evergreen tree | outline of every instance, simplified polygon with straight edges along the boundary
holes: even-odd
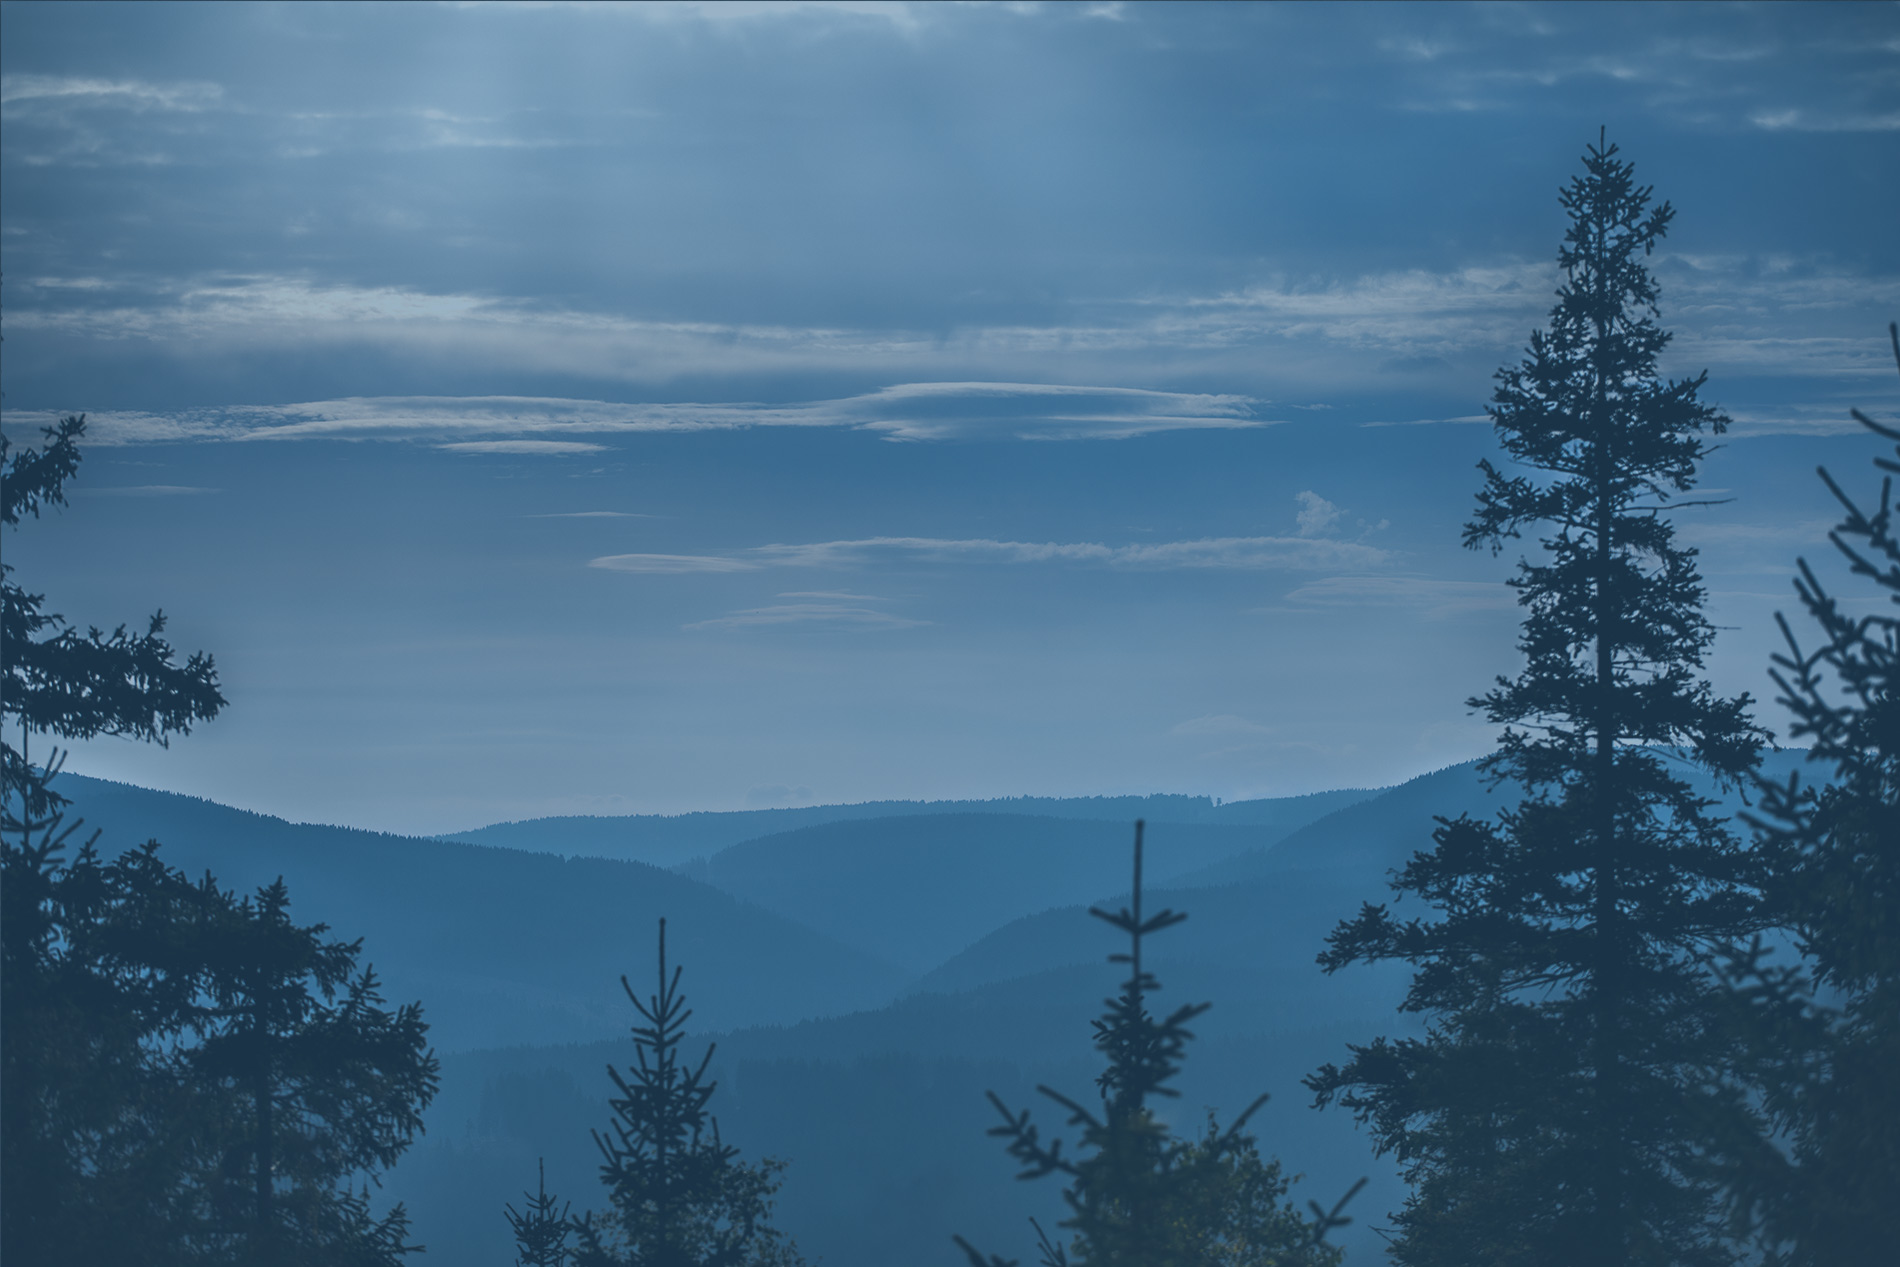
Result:
[[[1548,329],[1534,333],[1526,360],[1502,371],[1489,409],[1501,447],[1529,473],[1507,475],[1488,462],[1466,546],[1498,549],[1536,524],[1544,557],[1518,565],[1524,671],[1471,703],[1505,731],[1481,769],[1524,790],[1524,801],[1492,820],[1441,820],[1432,850],[1415,855],[1393,886],[1438,908],[1438,919],[1401,919],[1373,904],[1334,932],[1320,961],[1329,972],[1357,961],[1401,959],[1419,968],[1402,1008],[1430,1018],[1426,1037],[1356,1046],[1345,1069],[1328,1065],[1307,1081],[1321,1104],[1338,1101],[1370,1124],[1377,1147],[1400,1158],[1414,1191],[1397,1219],[1396,1258],[1407,1265],[1526,1264],[1619,1267],[1729,1263],[1715,1189],[1702,1167],[1710,1137],[1734,1129],[1746,1106],[1720,1079],[1734,1058],[1707,952],[1764,924],[1753,858],[1682,773],[1691,766],[1732,788],[1754,771],[1763,737],[1748,720],[1748,698],[1718,699],[1699,675],[1712,637],[1693,551],[1677,546],[1665,511],[1694,485],[1696,466],[1727,419],[1698,398],[1706,376],[1663,382],[1655,365],[1670,336],[1655,323],[1657,287],[1645,263],[1673,216],[1601,141],[1560,197],[1571,222],[1559,258],[1565,277]]]
[[[561,1202],[546,1191],[544,1160],[538,1162],[538,1181],[536,1193],[524,1193],[525,1210],[517,1212],[512,1205],[505,1206],[505,1213],[516,1239],[518,1267],[566,1267],[572,1254],[567,1241],[573,1229],[570,1204]]]
[[[352,1193],[349,1180],[392,1165],[422,1127],[421,1113],[437,1090],[439,1064],[426,1045],[426,1024],[416,1003],[385,1009],[373,969],[356,967],[362,943],[326,939],[326,925],[298,926],[289,919],[289,894],[281,879],[240,902],[206,878],[201,886],[210,918],[194,932],[203,972],[198,1045],[183,1054],[194,1079],[221,1092],[227,1126],[216,1206],[242,1261],[273,1264],[384,1263],[407,1253],[405,1213],[400,1205],[381,1221],[369,1219],[367,1192]]]
[[[1763,780],[1758,812],[1750,816],[1770,868],[1768,893],[1779,924],[1793,931],[1803,960],[1798,967],[1776,968],[1758,945],[1736,965],[1753,1050],[1752,1081],[1771,1113],[1775,1135],[1746,1142],[1730,1158],[1739,1212],[1767,1244],[1770,1263],[1802,1267],[1877,1261],[1900,1241],[1900,1016],[1900,622],[1889,608],[1856,617],[1831,595],[1803,559],[1795,591],[1820,635],[1811,652],[1779,616],[1787,648],[1771,675],[1794,721],[1790,737],[1809,742],[1809,761],[1832,768],[1829,782],[1816,787],[1792,772],[1785,782]],[[1822,467],[1820,476],[1845,512],[1830,536],[1853,575],[1866,578],[1893,604],[1900,604],[1900,537],[1891,479],[1900,462],[1875,458],[1886,475],[1871,510],[1846,493]],[[1854,417],[1878,437],[1900,442],[1900,432],[1855,410]],[[1889,325],[1890,342],[1900,367],[1900,325]]]
[[[679,988],[682,968],[667,972],[664,919],[659,930],[658,988],[643,1001],[623,975],[621,985],[644,1023],[633,1026],[636,1060],[625,1075],[610,1065],[608,1072],[619,1094],[608,1099],[615,1116],[610,1135],[593,1134],[603,1158],[602,1181],[609,1190],[609,1209],[581,1220],[575,1261],[583,1267],[803,1267],[795,1247],[769,1221],[783,1163],[771,1158],[755,1164],[739,1161],[738,1149],[723,1142],[708,1106],[718,1084],[706,1076],[715,1047],[711,1043],[697,1065],[681,1059],[685,1020],[691,1015]]]
[[[150,617],[145,635],[132,634],[121,624],[109,636],[94,626],[82,635],[59,615],[45,611],[43,595],[31,594],[10,580],[12,565],[0,563],[0,744],[0,837],[16,833],[24,847],[29,831],[65,802],[47,786],[58,763],[51,751],[38,772],[30,765],[29,737],[36,732],[71,740],[113,735],[166,745],[171,735],[187,735],[195,723],[212,719],[225,706],[212,657],[198,652],[181,665],[162,636],[166,621],[162,611]],[[78,414],[44,430],[45,445],[18,450],[0,433],[0,527],[16,528],[26,514],[38,518],[43,508],[66,505],[64,486],[78,471],[85,419]],[[22,747],[12,748],[6,716],[17,722]]]
[[[184,1245],[177,1178],[201,1161],[198,1101],[165,1052],[184,1029],[196,977],[162,932],[195,902],[190,885],[146,851],[106,863],[90,838],[76,841],[79,824],[65,822],[65,799],[51,787],[64,758],[58,747],[32,752],[35,733],[69,740],[111,733],[161,743],[216,715],[223,705],[211,657],[196,654],[181,666],[162,636],[163,614],[153,617],[144,636],[76,630],[15,581],[11,563],[0,562],[0,934],[0,1257],[10,1263],[166,1261]],[[43,431],[43,445],[16,447],[0,433],[0,530],[16,530],[24,518],[66,505],[65,486],[80,467],[84,416],[69,416]]]
[[[354,966],[360,944],[324,941],[324,926],[292,926],[282,882],[241,903],[208,877],[196,884],[158,859],[155,841],[107,863],[96,850],[96,833],[67,858],[79,824],[65,822],[65,799],[51,789],[62,755],[50,746],[36,767],[28,743],[36,732],[70,740],[109,733],[162,744],[223,708],[212,658],[198,654],[179,665],[155,615],[145,634],[78,632],[10,579],[0,571],[0,700],[22,734],[17,751],[0,735],[5,781],[0,828],[0,1254],[8,1263],[133,1262],[144,1264],[390,1264],[407,1251],[403,1209],[372,1219],[368,1193],[342,1186],[347,1179],[393,1161],[418,1128],[437,1075],[417,1006],[384,1011],[373,975]],[[71,416],[46,431],[46,445],[14,452],[0,435],[0,524],[65,504],[64,485],[77,471],[84,418]]]
[[[1069,1127],[1080,1128],[1079,1153],[1067,1153],[1060,1138],[1044,1142],[1028,1111],[1013,1112],[993,1093],[988,1097],[1004,1121],[988,1133],[1006,1139],[1009,1155],[1021,1165],[1021,1180],[1061,1174],[1068,1215],[1059,1225],[1072,1233],[1065,1247],[1034,1223],[1044,1267],[1265,1267],[1327,1267],[1342,1260],[1339,1252],[1322,1244],[1326,1231],[1345,1224],[1340,1204],[1309,1222],[1284,1199],[1289,1185],[1277,1161],[1262,1158],[1245,1125],[1268,1099],[1263,1094],[1222,1131],[1211,1116],[1203,1136],[1177,1139],[1151,1108],[1151,1100],[1179,1095],[1169,1084],[1179,1071],[1193,1020],[1212,1005],[1186,1004],[1161,1017],[1147,1006],[1160,984],[1142,963],[1144,939],[1187,918],[1171,910],[1142,914],[1142,821],[1136,821],[1131,905],[1113,913],[1094,908],[1089,912],[1129,938],[1129,951],[1109,958],[1129,965],[1129,975],[1094,1026],[1095,1045],[1108,1061],[1097,1081],[1100,1109],[1092,1109],[1046,1086],[1037,1088],[1067,1113]],[[982,1254],[961,1237],[954,1238],[974,1267],[1014,1267],[1013,1261]]]

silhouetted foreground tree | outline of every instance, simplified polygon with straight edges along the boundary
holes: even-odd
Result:
[[[4,582],[4,713],[21,724],[21,749],[4,744],[5,816],[0,831],[0,1255],[9,1263],[388,1264],[407,1251],[403,1210],[372,1219],[367,1192],[345,1187],[347,1178],[392,1163],[418,1128],[437,1075],[417,1006],[384,1011],[372,973],[355,968],[360,944],[325,940],[323,926],[293,926],[281,882],[242,902],[207,878],[196,884],[158,859],[156,842],[107,863],[90,838],[67,860],[75,829],[50,785],[62,758],[54,747],[35,768],[27,744],[34,731],[68,739],[115,733],[162,743],[223,707],[209,656],[177,665],[155,616],[147,636],[76,634],[23,589]],[[77,470],[84,419],[72,417],[46,432],[47,445],[13,454],[0,437],[5,526],[64,501],[63,484]]]
[[[1478,508],[1464,543],[1498,550],[1530,524],[1542,526],[1543,561],[1519,563],[1524,670],[1471,703],[1506,728],[1484,771],[1525,788],[1525,800],[1493,821],[1441,820],[1433,850],[1413,856],[1394,886],[1437,907],[1439,918],[1400,920],[1378,905],[1335,930],[1320,961],[1329,972],[1356,961],[1402,959],[1418,967],[1403,1008],[1432,1018],[1425,1038],[1357,1045],[1345,1069],[1327,1066],[1307,1081],[1322,1105],[1337,1100],[1370,1124],[1377,1147],[1400,1158],[1414,1191],[1396,1221],[1395,1258],[1414,1267],[1713,1264],[1728,1263],[1717,1189],[1703,1169],[1706,1144],[1747,1110],[1722,1077],[1735,1059],[1708,951],[1763,926],[1754,859],[1677,770],[1686,763],[1733,787],[1755,770],[1763,737],[1748,720],[1748,698],[1718,699],[1699,675],[1712,637],[1693,551],[1676,546],[1665,508],[1693,486],[1696,464],[1727,419],[1697,398],[1706,376],[1664,383],[1654,367],[1670,337],[1654,323],[1657,288],[1644,262],[1673,217],[1601,142],[1561,196],[1571,221],[1559,258],[1566,277],[1548,328],[1533,335],[1527,360],[1502,372],[1489,410],[1501,446],[1530,473],[1507,476],[1486,461]]]
[[[511,1205],[505,1207],[505,1214],[515,1235],[517,1246],[517,1267],[567,1267],[572,1253],[567,1241],[574,1228],[570,1204],[561,1202],[546,1191],[544,1159],[538,1162],[537,1191],[524,1194],[525,1210],[517,1212]]]
[[[1787,646],[1771,675],[1794,719],[1792,738],[1810,743],[1809,760],[1832,767],[1830,782],[1817,788],[1792,773],[1785,783],[1763,781],[1759,813],[1750,816],[1770,868],[1769,896],[1779,923],[1793,930],[1805,962],[1798,968],[1774,968],[1757,947],[1737,965],[1755,1056],[1751,1071],[1778,1133],[1732,1154],[1739,1213],[1765,1240],[1770,1264],[1805,1267],[1879,1261],[1900,1246],[1900,995],[1900,625],[1891,606],[1856,616],[1831,595],[1802,559],[1796,592],[1821,638],[1811,653],[1778,616]],[[1846,512],[1829,536],[1854,575],[1867,578],[1893,604],[1900,604],[1900,533],[1891,480],[1900,462],[1876,457],[1884,476],[1876,503],[1864,508],[1822,468],[1819,475]],[[1855,410],[1853,416],[1877,436],[1900,442],[1900,432]],[[1890,342],[1900,367],[1900,326],[1890,325]]]
[[[625,1074],[610,1065],[608,1071],[619,1094],[608,1101],[615,1115],[609,1135],[593,1134],[603,1157],[602,1180],[609,1190],[609,1208],[581,1219],[575,1261],[583,1267],[800,1267],[804,1260],[769,1220],[784,1163],[770,1158],[755,1164],[739,1161],[737,1148],[724,1143],[707,1107],[718,1085],[705,1076],[715,1048],[711,1043],[697,1065],[682,1060],[679,1049],[690,1012],[679,989],[680,967],[667,974],[664,919],[660,922],[658,988],[643,1001],[623,975],[622,986],[644,1023],[633,1028],[637,1062]]]
[[[212,719],[224,706],[212,657],[198,652],[180,666],[170,645],[161,636],[166,622],[162,611],[151,616],[145,635],[132,635],[122,624],[109,635],[94,627],[82,635],[59,615],[44,610],[44,596],[28,593],[9,579],[14,568],[0,561],[0,643],[6,648],[0,677],[0,718],[11,717],[19,726],[23,747],[15,751],[0,719],[0,766],[5,781],[0,799],[0,835],[24,833],[28,823],[42,820],[63,801],[29,767],[28,736],[35,731],[71,740],[106,735],[124,736],[165,745],[172,734],[187,735],[194,723]],[[84,415],[69,416],[44,431],[45,445],[16,451],[0,433],[0,526],[16,528],[24,514],[39,517],[44,507],[65,505],[64,483],[78,471]]]
[[[1312,1223],[1284,1200],[1289,1184],[1276,1160],[1264,1159],[1244,1126],[1269,1097],[1261,1095],[1223,1131],[1210,1116],[1205,1133],[1194,1139],[1175,1138],[1149,1105],[1152,1098],[1178,1095],[1168,1084],[1178,1072],[1191,1034],[1186,1025],[1212,1005],[1185,1005],[1160,1018],[1146,1006],[1160,983],[1142,966],[1143,939],[1187,918],[1171,909],[1144,916],[1142,909],[1142,822],[1136,822],[1131,906],[1112,913],[1092,908],[1090,913],[1129,937],[1130,950],[1109,960],[1129,964],[1129,976],[1094,1025],[1096,1046],[1109,1062],[1097,1080],[1101,1106],[1094,1110],[1046,1086],[1037,1088],[1068,1113],[1068,1125],[1081,1129],[1078,1154],[1065,1153],[1061,1139],[1044,1142],[1028,1111],[1013,1112],[992,1092],[989,1098],[1004,1120],[988,1133],[1006,1139],[1009,1154],[1022,1166],[1019,1179],[1059,1174],[1069,1181],[1062,1195],[1070,1213],[1059,1225],[1072,1233],[1065,1247],[1034,1223],[1044,1267],[1277,1267],[1323,1267],[1340,1262],[1341,1252],[1322,1244],[1328,1230],[1345,1224],[1342,1200],[1329,1214],[1315,1206]],[[974,1267],[1014,1267],[1014,1261],[983,1255],[960,1236],[955,1239]]]

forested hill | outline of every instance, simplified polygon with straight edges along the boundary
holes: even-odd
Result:
[[[1376,790],[1344,789],[1301,796],[1220,803],[1206,796],[1167,795],[1063,798],[1027,796],[986,800],[930,801],[880,801],[791,808],[689,813],[680,815],[564,816],[500,823],[440,837],[468,843],[577,855],[623,858],[665,867],[708,856],[747,840],[828,823],[919,815],[998,814],[1126,823],[1142,817],[1149,822],[1257,827],[1284,834],[1346,806],[1379,794]]]
[[[422,1000],[434,1044],[441,1049],[580,1041],[624,1033],[628,1009],[617,978],[650,962],[658,919],[668,918],[673,952],[724,987],[700,1005],[704,1023],[717,1026],[783,1023],[875,1005],[902,989],[908,974],[809,928],[685,877],[636,862],[563,856],[290,822],[188,797],[65,773],[57,784],[89,831],[101,828],[100,849],[110,856],[157,838],[162,859],[196,877],[209,870],[222,886],[244,894],[283,876],[298,922],[324,921],[344,939],[360,938],[392,1001]]]

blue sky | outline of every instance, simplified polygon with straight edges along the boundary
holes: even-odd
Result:
[[[168,749],[83,744],[72,767],[297,817],[426,832],[544,813],[667,811],[876,798],[1187,791],[1232,798],[1391,782],[1486,751],[1490,734],[1462,703],[1514,664],[1509,558],[1462,552],[1493,371],[1516,357],[1552,302],[1561,185],[1601,126],[1680,214],[1656,264],[1675,375],[1702,371],[1736,428],[1705,476],[1729,503],[1679,516],[1709,578],[1719,687],[1759,694],[1795,556],[1821,557],[1831,512],[1816,463],[1854,482],[1873,452],[1845,412],[1900,404],[1883,333],[1900,309],[1900,6],[1852,5],[0,5],[0,254],[6,430],[18,440],[59,411],[88,411],[92,443],[70,508],[7,543],[26,580],[77,622],[112,624],[164,606],[179,645],[217,653],[229,713]]]

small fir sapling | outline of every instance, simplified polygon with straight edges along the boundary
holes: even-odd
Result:
[[[1149,998],[1161,987],[1142,962],[1145,938],[1187,918],[1171,909],[1144,915],[1142,904],[1143,822],[1136,821],[1131,904],[1113,913],[1092,907],[1090,913],[1129,938],[1128,953],[1110,955],[1110,962],[1129,965],[1120,995],[1105,1001],[1105,1013],[1094,1021],[1095,1045],[1108,1061],[1097,1081],[1100,1105],[1092,1108],[1045,1085],[1037,1089],[1066,1113],[1068,1125],[1082,1132],[1074,1152],[1059,1139],[1044,1140],[1029,1111],[1012,1111],[997,1095],[988,1096],[1003,1121],[987,1133],[1002,1138],[1024,1181],[1056,1174],[1064,1179],[1066,1245],[1033,1220],[1041,1261],[1045,1267],[1147,1267],[1189,1263],[1211,1267],[1328,1267],[1341,1261],[1340,1251],[1324,1244],[1325,1235],[1351,1221],[1340,1213],[1364,1179],[1328,1212],[1313,1204],[1310,1221],[1284,1200],[1289,1183],[1277,1161],[1263,1158],[1245,1125],[1269,1098],[1262,1094],[1223,1131],[1210,1116],[1205,1131],[1192,1138],[1177,1138],[1151,1107],[1151,1100],[1179,1095],[1169,1083],[1179,1071],[1192,1034],[1187,1025],[1212,1005],[1186,1004],[1161,1017],[1149,1010]],[[1016,1261],[981,1253],[960,1236],[953,1238],[973,1267],[1015,1267]]]

